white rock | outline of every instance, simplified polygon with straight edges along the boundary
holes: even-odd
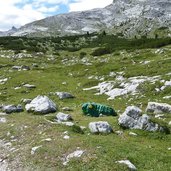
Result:
[[[171,113],[171,105],[164,103],[149,102],[148,101],[148,105],[146,109],[146,112],[151,112],[156,114],[165,113]]]
[[[122,135],[123,133],[124,132],[119,130],[114,132],[118,135]]]
[[[163,99],[171,99],[171,96],[164,96]]]
[[[36,151],[37,150],[43,146],[41,145],[39,146],[33,147],[31,150],[31,155],[34,155]]]
[[[169,147],[168,150],[171,150],[171,147]]]
[[[137,134],[133,132],[129,132],[129,135],[133,136],[137,136]]]
[[[23,84],[23,87],[30,88],[30,89],[35,88],[37,87],[34,85],[29,84],[25,84],[24,86]]]
[[[47,138],[42,140],[41,141],[51,142],[53,140],[51,138]]]
[[[74,96],[69,93],[65,92],[56,92],[55,94],[61,99],[74,98]]]
[[[72,115],[61,113],[63,112],[59,112],[56,116],[57,120],[62,122],[66,121],[70,121],[73,120],[71,116]]]
[[[130,170],[133,171],[137,170],[137,168],[128,160],[122,160],[115,162],[118,163],[127,165]]]
[[[18,106],[14,105],[6,105],[8,106],[3,106],[2,108],[3,112],[8,113],[9,114],[15,112],[13,113],[18,112],[23,112],[23,109],[21,105],[16,105]]]
[[[63,162],[63,165],[67,165],[70,160],[70,159],[75,158],[79,158],[86,152],[82,150],[77,150],[67,156],[65,160],[65,162]]]
[[[7,122],[6,118],[0,118],[0,123],[6,123]]]
[[[130,106],[126,108],[125,112],[121,115],[120,116],[118,120],[120,126],[124,127],[125,128],[136,129],[140,129],[150,131],[164,131],[164,129],[156,123],[150,121],[150,117],[149,116],[145,114],[141,115],[142,111],[137,107],[133,106]]]
[[[65,139],[70,139],[70,136],[66,135],[62,138]]]
[[[8,78],[3,78],[5,79],[0,79],[0,84],[5,84],[8,80]]]
[[[108,124],[109,123],[104,121],[101,121],[97,122],[90,122],[89,124],[89,128],[92,134],[93,133],[109,133],[113,132],[112,127]]]
[[[171,121],[167,124],[170,125],[171,125]]]
[[[31,112],[44,114],[56,112],[57,109],[55,103],[46,96],[39,96],[41,95],[38,96],[32,100],[30,104],[26,104],[26,106],[25,107],[28,112]]]

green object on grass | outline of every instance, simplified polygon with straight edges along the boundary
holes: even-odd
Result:
[[[98,103],[90,102],[86,102],[88,103],[84,103],[82,106],[82,110],[85,115],[91,115],[89,116],[99,117],[100,114],[108,116],[115,116],[117,115],[114,109],[105,105],[103,105]]]

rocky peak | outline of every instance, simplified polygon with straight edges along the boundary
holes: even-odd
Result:
[[[65,14],[56,15],[48,18],[30,23],[22,27],[10,35],[17,36],[27,35],[32,36],[60,36],[78,34],[83,34],[95,32],[100,32],[104,30],[109,34],[113,34],[120,35],[125,37],[144,36],[154,37],[158,33],[158,37],[163,36],[167,37],[171,35],[171,1],[169,0],[117,0],[113,0],[113,3],[104,8],[100,9],[96,9],[80,12],[73,12]]]

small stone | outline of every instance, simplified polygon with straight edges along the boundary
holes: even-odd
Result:
[[[51,142],[53,140],[51,138],[47,138],[42,140],[41,141]]]
[[[7,122],[6,118],[0,118],[0,123],[6,123]]]
[[[62,138],[66,139],[70,139],[70,136],[66,135]]]
[[[119,160],[121,161],[116,161],[116,163],[124,164],[127,165],[130,170],[133,171],[137,170],[137,168],[128,160]]]
[[[66,161],[62,163],[64,164],[62,165],[67,165],[70,160],[70,159],[75,158],[79,158],[86,152],[82,150],[77,150],[67,156],[64,160]]]
[[[133,132],[129,132],[129,135],[133,136],[137,136],[137,134]]]
[[[70,98],[74,98],[74,96],[69,93],[65,92],[56,92],[55,94],[60,98],[58,99],[62,99],[60,100]]]
[[[30,88],[30,89],[35,88],[37,87],[34,85],[26,84],[24,85],[23,86],[23,87]]]
[[[72,115],[61,113],[63,112],[59,112],[56,116],[57,120],[62,122],[66,121],[70,121],[73,120],[71,116]]]
[[[114,132],[118,135],[122,135],[123,133],[124,132],[119,130]]]
[[[22,112],[24,111],[21,105],[16,105],[18,106],[14,105],[6,105],[8,106],[3,106],[2,110],[6,113],[9,114],[15,112],[13,113]]]
[[[39,146],[33,147],[31,150],[31,155],[34,155],[37,150],[43,146],[41,145]]]
[[[72,111],[74,110],[68,107],[63,107],[62,110],[65,111]]]

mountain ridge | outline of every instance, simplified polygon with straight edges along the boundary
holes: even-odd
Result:
[[[119,35],[126,37],[144,36],[155,37],[156,35],[162,37],[171,37],[171,2],[168,0],[156,0],[152,1],[146,0],[114,0],[112,4],[109,5],[104,8],[98,8],[91,10],[75,12],[66,13],[48,17],[44,19],[32,22],[25,25],[18,29],[14,32],[12,32],[11,36],[36,36],[40,37],[49,36],[61,36],[79,34],[83,34],[95,32],[100,32],[105,30],[107,33]]]

